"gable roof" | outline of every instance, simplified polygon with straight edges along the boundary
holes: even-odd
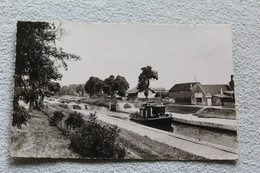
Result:
[[[189,83],[185,83],[175,84],[169,91],[169,92],[174,91],[191,91],[191,87],[194,87],[195,84],[199,82],[191,82]]]
[[[155,92],[165,92],[167,90],[165,88],[161,87],[150,87],[151,90]]]
[[[138,91],[137,87],[130,89],[125,92],[128,94],[133,94],[138,93]]]
[[[155,93],[158,92],[167,92],[165,88],[155,87],[150,87],[149,90],[149,92]],[[139,89],[138,91],[137,87],[130,89],[125,92],[128,94],[135,94],[139,92]]]
[[[200,85],[204,92],[206,93],[210,93],[211,95],[216,94],[220,94],[221,92],[221,88],[223,92],[225,91],[229,91],[231,90],[229,86],[224,84],[216,84],[214,85]]]

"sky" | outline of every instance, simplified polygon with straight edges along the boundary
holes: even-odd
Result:
[[[67,31],[66,35],[56,42],[57,47],[62,47],[66,52],[75,54],[80,56],[81,60],[77,61],[68,61],[68,70],[66,71],[62,68],[59,69],[63,76],[60,85],[79,84],[84,84],[92,76],[98,77],[103,80],[111,75],[117,76],[118,75],[124,76],[129,83],[130,89],[136,87],[138,82],[138,77],[141,72],[141,68],[149,65],[158,72],[159,79],[150,83],[150,87],[162,87],[169,89],[177,83],[193,82],[197,81],[203,84],[227,84],[230,80],[230,76],[233,72],[232,39],[231,26],[227,25],[209,26],[171,25],[140,25],[110,24],[64,23],[60,26]]]

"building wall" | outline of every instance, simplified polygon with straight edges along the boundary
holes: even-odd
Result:
[[[170,91],[169,93],[169,97],[174,99],[175,101],[175,103],[187,104],[191,104],[191,95],[192,95],[191,91]]]
[[[128,101],[132,102],[137,101],[138,93],[134,93],[136,94],[128,94],[128,95],[127,99],[128,97]]]
[[[197,84],[192,90],[191,103],[191,104],[202,105],[207,105],[207,100],[205,96],[205,95],[201,89]],[[197,98],[199,98],[197,97],[201,98],[201,102],[198,102]],[[199,92],[201,96],[198,96],[198,94]]]

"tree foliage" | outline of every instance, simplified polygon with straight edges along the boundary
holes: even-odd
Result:
[[[154,70],[153,71],[151,66],[145,66],[147,67],[142,67],[141,69],[142,71],[138,78],[138,84],[137,88],[139,91],[140,92],[144,92],[144,93],[147,99],[149,92],[150,80],[153,79],[159,80],[158,79],[158,75],[157,71]]]
[[[87,82],[86,83],[84,87],[85,90],[90,96],[91,97],[98,95],[100,95],[100,94],[102,90],[102,80],[96,77],[91,76]]]
[[[80,84],[76,86],[76,91],[79,95],[80,96],[84,96],[84,86],[81,84]]]
[[[54,95],[61,90],[61,87],[59,83],[57,82],[50,82],[49,87],[48,85],[48,89],[46,93],[46,96],[53,96]]]
[[[114,96],[115,92],[114,83],[115,83],[115,79],[114,75],[112,75],[110,76],[104,80],[102,84],[103,86],[103,92],[108,95],[110,96]]]
[[[59,27],[55,26],[55,24],[44,22],[17,22],[17,35],[16,52],[15,73],[14,77],[15,81],[14,86],[14,98],[13,102],[14,110],[19,109],[18,104],[19,98],[30,104],[30,108],[32,105],[37,107],[45,95],[51,94],[58,89],[58,85],[52,82],[61,79],[62,75],[58,70],[58,66],[63,66],[66,70],[67,68],[66,60],[73,59],[78,61],[79,57],[75,55],[64,52],[62,48],[58,49],[56,46],[55,41],[64,35],[65,31]]]
[[[126,80],[125,77],[118,75],[115,80],[114,87],[114,88],[119,96],[124,97],[125,97],[127,89],[129,89],[129,84]]]
[[[129,83],[126,81],[125,77],[119,75],[115,78],[112,74],[110,77],[105,79],[102,84],[103,84],[103,92],[108,95],[114,97],[116,93],[117,94],[122,97],[124,97],[126,93],[126,91],[129,87]]]

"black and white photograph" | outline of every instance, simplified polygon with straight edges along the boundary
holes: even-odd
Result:
[[[12,157],[27,158],[60,158],[93,159],[169,160],[238,160],[237,121],[235,103],[235,76],[233,66],[231,25],[192,25],[104,24],[17,21],[17,26],[13,97],[12,130],[10,152]]]

